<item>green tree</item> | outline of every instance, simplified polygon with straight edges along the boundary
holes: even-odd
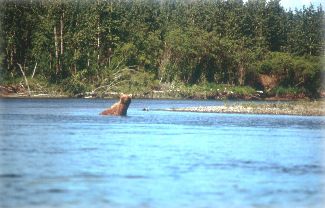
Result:
[[[266,12],[265,25],[265,29],[264,33],[268,46],[271,51],[280,51],[284,44],[285,38],[286,40],[285,25],[285,12],[283,8],[280,4],[280,0],[272,0],[267,3],[267,5],[265,10]]]

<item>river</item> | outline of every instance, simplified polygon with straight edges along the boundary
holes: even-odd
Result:
[[[325,117],[274,115],[195,113],[162,111],[158,109],[207,105],[223,105],[225,101],[161,100],[133,100],[126,117],[99,116],[100,112],[117,100],[93,99],[1,99],[0,104],[0,137],[0,207],[86,207],[155,207],[159,208],[188,207],[245,207],[322,207],[325,201],[324,186],[325,188],[324,139]],[[150,111],[142,111],[146,107]]]

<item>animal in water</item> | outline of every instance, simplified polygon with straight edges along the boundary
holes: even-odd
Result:
[[[100,113],[100,115],[106,115],[121,116],[125,116],[127,115],[127,111],[129,106],[131,102],[132,96],[131,94],[127,95],[123,94],[120,96],[120,101],[114,104],[109,108]]]

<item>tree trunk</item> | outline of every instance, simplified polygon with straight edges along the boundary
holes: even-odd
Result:
[[[97,32],[98,30],[97,35],[97,64],[99,67],[100,52],[100,26],[98,22],[97,28]]]
[[[51,72],[52,69],[52,61],[53,61],[52,57],[52,53],[50,51],[49,57],[50,55],[49,59],[50,57],[49,68]]]
[[[13,64],[13,53],[14,51],[12,47],[10,50],[10,58],[9,67],[10,69]]]
[[[59,55],[59,48],[58,43],[57,30],[55,25],[54,28],[54,34],[55,50],[56,66],[56,74],[57,76],[60,70]]]
[[[60,70],[61,72],[62,68],[64,65],[63,61],[64,61],[63,55],[64,53],[64,37],[63,39],[64,33],[63,35],[64,31],[64,13],[63,11],[60,19],[60,61],[59,59],[60,63]]]
[[[74,58],[73,65],[73,74],[76,74],[77,72],[77,62],[76,64],[77,61],[78,60]],[[77,50],[75,47],[74,52],[74,57],[76,57]]]
[[[242,64],[240,64],[239,67],[239,80],[238,81],[240,86],[241,84],[241,87],[244,83],[245,70]]]
[[[111,65],[112,52],[112,48],[109,48],[108,57],[108,67],[112,66]]]
[[[89,57],[90,55],[88,51],[87,56],[87,67],[91,66],[90,65],[90,58]]]
[[[98,17],[97,22],[97,69],[99,68],[100,52],[100,8],[97,12],[97,19]],[[100,5],[100,1],[98,0],[96,1],[97,7],[96,11],[98,9]]]
[[[60,40],[61,52],[60,50],[62,56],[64,52],[64,47],[63,42],[64,44],[63,34],[64,24],[63,20],[64,16],[64,11],[61,16],[60,23]]]
[[[13,72],[14,65],[13,67],[14,62],[15,44],[9,44],[11,45],[10,50],[10,67],[9,67]],[[15,31],[12,37],[13,39],[15,35],[15,34]]]

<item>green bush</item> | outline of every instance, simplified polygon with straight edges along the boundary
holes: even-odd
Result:
[[[256,94],[256,90],[251,87],[247,86],[238,86],[234,87],[231,89],[235,94],[242,95],[252,95]]]
[[[85,82],[80,81],[77,77],[73,76],[75,77],[68,78],[62,81],[61,86],[65,92],[69,92],[67,93],[74,95],[85,93],[85,92],[90,91],[90,86]]]
[[[297,97],[298,96],[306,93],[306,91],[304,89],[295,87],[286,87],[280,86],[271,90],[270,95],[275,96],[282,97],[289,96],[293,96]]]

